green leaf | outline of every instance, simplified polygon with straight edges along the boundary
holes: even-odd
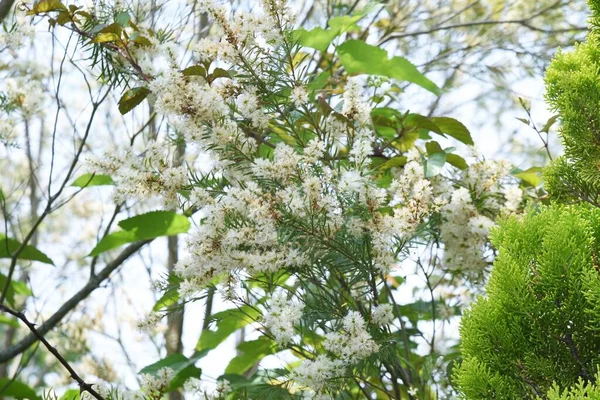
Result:
[[[93,44],[94,43],[103,43],[112,42],[116,41],[120,39],[120,35],[117,34],[112,32],[103,32],[98,34],[92,39]]]
[[[177,287],[174,287],[167,290],[163,295],[156,303],[153,308],[153,311],[158,311],[169,307],[174,304],[178,302],[180,298],[179,292]]]
[[[520,179],[525,183],[533,187],[537,187],[542,181],[540,174],[544,169],[540,167],[532,167],[524,171],[520,171],[513,173],[513,177],[514,176]]]
[[[8,325],[14,328],[18,328],[19,327],[19,323],[17,319],[4,315],[0,315],[0,324]]]
[[[460,156],[456,154],[450,153],[449,155],[447,152],[446,157],[446,161],[450,164],[457,168],[462,170],[466,170],[468,168],[468,164],[466,163],[465,159]]]
[[[439,127],[442,132],[468,145],[474,145],[471,135],[469,131],[462,123],[455,119],[447,117],[432,117],[431,120],[434,123]]]
[[[293,39],[297,41],[300,45],[318,50],[324,52],[329,46],[335,37],[336,37],[341,33],[337,30],[329,29],[324,29],[319,26],[308,31],[302,28],[292,31]]]
[[[339,34],[351,31],[353,32],[360,31],[360,27],[356,24],[364,17],[364,14],[358,14],[356,15],[344,15],[331,18],[328,22],[329,27],[333,30],[339,32]]]
[[[265,336],[261,336],[259,339],[251,341],[244,342],[237,347],[237,349],[241,354],[233,358],[229,363],[225,371],[226,374],[242,374],[249,370],[252,366],[268,355],[274,354],[277,350],[277,345],[273,340]]]
[[[128,13],[123,11],[118,13],[115,18],[116,23],[117,23],[123,28],[129,27],[129,23],[131,19],[131,17]]]
[[[184,76],[201,76],[206,77],[207,71],[206,73],[206,69],[203,66],[199,65],[195,65],[187,68],[181,71]]]
[[[8,378],[0,378],[0,388],[3,389],[2,394],[2,398],[10,397],[14,398],[18,400],[41,400],[42,398],[38,396],[34,389],[23,383],[19,381]]]
[[[66,6],[62,2],[58,0],[42,0],[35,3],[32,8],[26,15],[34,15],[47,12],[67,10]]]
[[[395,79],[414,83],[428,90],[436,95],[440,93],[440,89],[431,81],[427,78],[410,62],[405,58],[397,56],[390,59],[386,51],[378,47],[370,45],[360,40],[348,40],[336,48],[341,62],[348,73],[353,75],[360,74],[380,75]]]
[[[186,216],[170,211],[153,211],[123,220],[118,224],[123,230],[112,233],[103,238],[90,253],[89,256],[96,256],[104,252],[121,246],[124,244],[144,240],[151,239],[162,236],[171,236],[187,232],[190,226],[190,222]]]
[[[437,175],[441,172],[444,165],[446,161],[446,154],[443,152],[439,152],[437,153],[431,154],[425,163],[425,177],[429,178]]]
[[[212,73],[208,74],[207,80],[210,84],[211,83],[218,78],[231,78],[232,76],[231,72],[227,70],[220,68],[215,68]]]
[[[428,141],[425,146],[428,154],[431,155],[438,152],[444,152],[440,145],[437,141]]]
[[[432,131],[441,135],[444,136],[442,131],[439,126],[434,123],[431,118],[418,114],[411,113],[406,116],[403,121],[404,127],[407,128],[424,129],[422,130]]]
[[[387,170],[391,168],[396,167],[404,166],[407,162],[407,157],[405,156],[396,156],[386,161],[377,167],[378,170]]]
[[[78,187],[82,188],[95,186],[114,185],[115,183],[109,175],[95,174],[86,173],[80,176],[74,180],[71,186]]]
[[[324,88],[327,82],[331,75],[328,71],[323,71],[311,81],[307,84],[307,89],[310,91],[320,90]]]
[[[54,265],[53,261],[46,255],[42,252],[36,248],[30,245],[26,245],[22,251],[19,254],[17,258],[21,260],[38,261],[47,264]],[[21,245],[21,243],[14,239],[6,237],[4,234],[0,234],[0,258],[11,258],[13,254]]]
[[[541,130],[541,132],[548,133],[551,127],[552,127],[559,117],[559,115],[557,114],[548,119],[548,120],[544,126]]]
[[[119,110],[122,115],[126,114],[138,105],[147,97],[150,92],[150,90],[144,87],[138,87],[129,90],[122,96],[119,102]]]
[[[212,316],[212,320],[216,321],[216,330],[207,330],[203,331],[196,346],[196,351],[212,350],[224,341],[237,330],[247,325],[259,316],[259,312],[253,308],[248,306],[243,306],[239,308],[227,310],[217,313]]]
[[[168,368],[172,369],[175,375],[171,382],[167,391],[172,391],[182,386],[188,378],[192,377],[199,378],[201,374],[201,370],[194,365],[196,361],[203,357],[203,354],[197,354],[189,358],[186,357],[182,354],[173,354],[153,364],[144,367],[139,373],[144,374],[156,375],[161,368]]]
[[[80,393],[79,389],[68,389],[60,398],[60,400],[80,400]]]

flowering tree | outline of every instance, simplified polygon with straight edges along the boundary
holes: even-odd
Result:
[[[443,91],[410,62],[368,42],[368,28],[381,17],[383,7],[352,8],[328,19],[327,28],[297,28],[284,2],[267,0],[251,12],[235,11],[211,2],[194,2],[191,12],[204,26],[185,47],[176,29],[157,28],[152,11],[105,4],[94,9],[48,0],[24,6],[26,14],[48,21],[58,35],[64,32],[77,45],[64,53],[57,80],[51,82],[57,111],[52,133],[46,136],[47,148],[29,148],[25,163],[30,175],[27,191],[17,185],[2,192],[5,227],[3,257],[9,261],[0,277],[0,307],[12,327],[24,325],[31,333],[0,352],[0,363],[12,359],[40,340],[81,391],[96,398],[119,398],[128,395],[157,399],[180,392],[201,398],[292,398],[432,398],[449,391],[446,368],[458,355],[452,341],[439,332],[470,298],[465,289],[477,292],[495,254],[486,237],[497,216],[517,213],[539,194],[527,174],[514,178],[509,163],[457,155],[457,146],[474,144],[468,129],[454,118],[413,113],[402,107],[404,97],[431,95],[436,102]],[[169,237],[169,274],[155,283],[162,293],[142,327],[152,330],[167,318],[166,357],[141,369],[140,391],[128,392],[116,376],[98,368],[89,375],[75,369],[68,355],[53,348],[52,329],[130,257],[160,237]],[[27,261],[52,264],[52,255],[41,252],[40,227],[50,227],[61,210],[70,218],[76,212],[65,206],[104,186],[113,186],[113,212],[92,236],[93,245],[71,256],[91,269],[87,283],[40,326],[34,325],[22,297],[29,294]],[[28,135],[43,104],[32,92],[45,90],[26,65],[9,83],[1,107],[8,116],[22,118]],[[59,92],[66,63],[82,74],[89,96],[89,106],[69,105],[89,119],[84,125],[76,114],[67,114],[68,126],[76,132],[71,144],[61,138],[57,116],[66,108]],[[205,387],[207,380],[195,363],[240,330],[246,334],[212,392]],[[107,112],[107,130],[112,131],[111,95],[119,92],[117,109],[138,125],[125,140],[114,135],[115,146],[107,150],[106,137],[96,137],[97,115]],[[175,317],[196,302],[206,304],[204,324],[193,352],[181,354],[181,321]],[[23,234],[9,228],[19,192],[28,194],[29,225]],[[4,393],[17,397],[38,396],[22,383],[4,377]],[[42,197],[36,168],[42,162],[50,166],[49,178]],[[22,26],[16,24],[4,45],[17,52]],[[17,122],[5,119],[3,140],[10,145]],[[176,235],[189,232],[183,257],[177,257]],[[406,283],[407,270],[417,270],[420,283]],[[100,83],[90,82],[84,70],[90,63]],[[96,323],[89,321],[72,327],[75,336]],[[379,39],[381,45],[396,35],[392,29]],[[213,313],[214,301],[222,301],[227,309]],[[151,112],[140,109],[147,102]]]

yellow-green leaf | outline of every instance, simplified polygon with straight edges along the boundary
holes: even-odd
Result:
[[[122,96],[119,102],[119,110],[122,115],[126,114],[138,105],[147,97],[150,92],[150,90],[145,87],[138,87],[129,90]]]

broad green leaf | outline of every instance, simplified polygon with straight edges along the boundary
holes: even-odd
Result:
[[[474,145],[471,135],[469,131],[462,123],[455,119],[447,117],[432,117],[431,121],[437,125],[442,132],[468,145]]]
[[[327,82],[331,75],[328,71],[323,71],[307,84],[307,89],[310,91],[320,90],[324,88]]]
[[[162,236],[171,236],[187,232],[190,226],[190,222],[186,216],[170,211],[153,211],[120,221],[118,225],[124,230],[112,233],[103,238],[89,254],[91,256],[95,256],[112,249],[122,246],[124,244],[144,240],[151,239]]]
[[[360,31],[360,27],[356,24],[364,17],[364,14],[358,14],[356,15],[344,15],[331,18],[328,22],[329,27],[333,30],[339,32],[339,34],[351,31],[353,32]]]
[[[182,386],[188,378],[192,377],[199,378],[201,374],[201,370],[194,365],[203,355],[198,353],[190,358],[185,357],[183,354],[173,354],[153,364],[144,367],[140,372],[140,374],[146,374],[155,375],[163,368],[169,368],[173,370],[174,376],[167,391],[172,391]]]
[[[437,153],[431,154],[428,158],[425,163],[425,177],[429,178],[437,175],[441,172],[444,165],[446,161],[446,154],[443,152],[439,152]]]
[[[414,147],[415,143],[419,137],[419,132],[406,132],[401,135],[399,139],[393,143],[395,147],[399,149],[400,151],[404,152],[408,151]]]
[[[430,141],[425,144],[426,149],[428,154],[431,155],[438,152],[445,152],[437,141]]]
[[[238,352],[241,354],[233,358],[229,363],[225,371],[226,374],[242,374],[244,373],[263,358],[268,355],[274,354],[277,350],[277,344],[271,339],[265,336],[261,336],[259,339],[251,341],[244,342],[237,347]]]
[[[344,15],[331,18],[328,22],[328,28],[326,29],[319,27],[314,28],[308,31],[305,29],[301,28],[292,32],[293,37],[300,45],[318,50],[324,53],[335,38],[343,33],[353,31],[360,31],[360,27],[356,24],[371,11],[380,5],[374,4],[366,7],[363,11],[354,15]]]
[[[440,90],[434,83],[427,78],[410,62],[405,58],[397,56],[390,59],[386,51],[378,47],[370,45],[360,40],[348,40],[336,48],[341,62],[348,73],[353,75],[362,74],[379,75],[384,76],[402,81],[406,81],[414,83],[430,91],[435,94],[439,94]]]
[[[53,261],[46,255],[35,247],[27,244],[19,254],[17,258],[21,260],[39,261],[40,262],[52,265],[54,265]],[[0,234],[0,258],[11,258],[13,254],[21,245],[21,243],[14,239],[6,237],[4,234]]]
[[[180,298],[179,292],[177,287],[173,287],[175,288],[168,289],[163,295],[156,303],[153,308],[153,311],[158,311],[169,307],[174,304],[178,302]]]
[[[117,14],[115,18],[116,23],[118,23],[122,28],[126,28],[129,27],[129,23],[131,19],[131,16],[126,12],[122,11]]]
[[[181,71],[184,76],[201,76],[206,77],[207,71],[206,73],[206,69],[203,66],[199,65],[195,65],[187,68]]]
[[[74,180],[71,186],[78,187],[82,188],[95,186],[114,185],[115,183],[109,175],[95,174],[86,173],[80,176]]]
[[[119,102],[119,110],[122,115],[126,114],[138,105],[147,97],[150,92],[150,90],[144,87],[138,87],[129,90],[122,96]]]
[[[379,170],[387,170],[391,168],[396,167],[404,166],[407,162],[407,157],[405,156],[396,156],[386,161],[380,165],[378,167]]]
[[[211,330],[211,329],[203,331],[196,346],[196,351],[212,350],[224,341],[232,334],[239,329],[247,325],[259,316],[259,312],[253,308],[248,306],[243,306],[238,309],[231,309],[220,312],[213,315],[212,320],[216,321],[216,330]]]
[[[512,175],[520,179],[524,182],[534,187],[536,187],[543,181],[540,175],[543,169],[540,167],[532,167],[524,171],[518,171]]]
[[[335,37],[336,37],[340,34],[339,30],[329,29],[324,29],[319,26],[308,31],[306,29],[302,28],[293,31],[293,37],[300,45],[318,50],[324,52],[329,46]]]
[[[19,322],[17,319],[3,315],[0,314],[0,324],[8,325],[14,328],[18,328],[19,326]]]
[[[411,113],[404,118],[403,123],[406,128],[410,128],[423,129],[428,131],[432,131],[439,134],[443,134],[442,130],[437,124],[433,122],[431,118],[418,114]]]
[[[41,400],[43,397],[38,396],[34,389],[23,383],[19,381],[8,378],[0,378],[0,388],[3,389],[2,394],[2,398],[14,398],[18,400]]]
[[[8,285],[6,297],[7,301],[12,305],[14,305],[15,294],[21,295],[28,296],[32,295],[32,293],[24,282],[17,281],[11,280],[9,285]],[[6,284],[7,277],[0,272],[0,293],[4,288]]]
[[[466,163],[465,159],[460,156],[456,154],[450,153],[449,155],[447,152],[446,157],[446,161],[450,164],[459,169],[464,170],[468,168],[468,164]]]
[[[215,68],[212,73],[208,74],[207,80],[210,84],[211,83],[218,78],[231,78],[232,76],[231,72],[227,70],[220,68]]]

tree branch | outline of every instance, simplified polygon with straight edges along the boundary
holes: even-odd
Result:
[[[1,0],[0,3],[0,23],[4,20],[9,13],[15,1],[16,0]]]
[[[41,324],[37,331],[42,336],[58,325],[62,318],[76,307],[79,303],[90,295],[93,291],[99,287],[101,283],[109,277],[111,273],[115,270],[125,261],[151,240],[147,240],[134,243],[125,248],[113,261],[109,263],[97,274],[89,279],[86,285],[61,306],[48,320]],[[0,351],[0,363],[6,362],[23,352],[40,338],[33,333],[31,333],[16,344],[4,350]]]
[[[13,310],[3,305],[0,305],[0,310],[17,318],[23,322],[37,339],[42,343],[68,371],[72,379],[78,383],[81,392],[87,391],[89,393],[95,398],[99,400],[104,400],[104,398],[97,392],[93,389],[92,385],[85,382],[75,371],[65,359],[44,337],[36,328],[34,324],[27,319],[24,313]]]

